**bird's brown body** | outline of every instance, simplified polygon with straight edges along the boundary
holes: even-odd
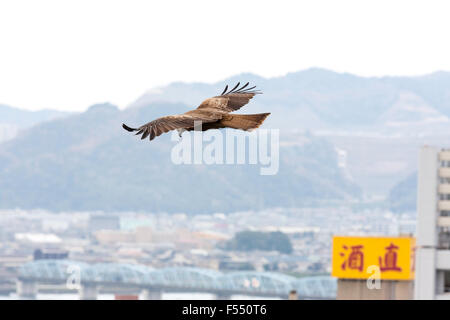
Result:
[[[239,83],[227,93],[228,85],[221,95],[207,99],[196,109],[187,112],[182,114],[162,117],[148,123],[138,128],[131,128],[124,124],[122,127],[128,131],[137,131],[137,135],[142,134],[141,139],[145,139],[148,135],[150,140],[152,140],[163,133],[173,130],[189,131],[197,129],[197,125],[201,122],[201,129],[205,131],[210,129],[231,128],[248,131],[259,127],[270,113],[244,115],[238,114],[230,114],[230,112],[236,111],[246,104],[257,94],[262,92],[253,90],[255,87],[247,89],[248,83],[238,89]]]

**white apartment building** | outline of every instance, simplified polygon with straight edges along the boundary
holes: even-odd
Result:
[[[418,176],[416,247],[415,258],[415,280],[414,299],[450,299],[450,176],[450,150],[443,150],[433,147],[425,146],[420,149]]]

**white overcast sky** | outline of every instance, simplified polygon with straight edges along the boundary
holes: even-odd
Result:
[[[84,110],[91,104],[108,101],[124,107],[148,89],[177,81],[215,82],[240,72],[252,72],[265,77],[277,76],[311,67],[319,67],[366,76],[399,75],[418,75],[440,70],[450,71],[450,1],[380,1],[317,1],[242,1],[131,1],[95,1],[43,1],[0,0],[0,103],[33,110],[48,108],[64,110]]]

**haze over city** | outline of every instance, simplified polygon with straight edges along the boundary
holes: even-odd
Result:
[[[144,300],[177,299],[411,299],[415,297],[450,298],[450,273],[445,259],[423,259],[422,248],[450,258],[450,168],[450,45],[448,41],[450,3],[446,1],[242,1],[104,1],[0,1],[0,300],[35,299],[140,299]],[[384,289],[369,287],[367,267],[376,267]],[[199,120],[207,131],[193,131]]]

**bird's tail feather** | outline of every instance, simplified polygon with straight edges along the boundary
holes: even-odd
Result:
[[[136,131],[137,129],[138,128],[133,128],[126,126],[128,125],[122,124],[122,127],[126,130],[130,132]]]
[[[271,113],[262,113],[260,114],[233,114],[229,114],[221,120],[221,124],[227,127],[249,131],[258,128]]]

